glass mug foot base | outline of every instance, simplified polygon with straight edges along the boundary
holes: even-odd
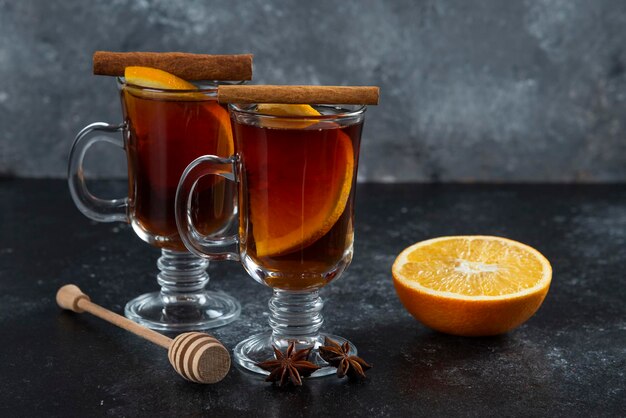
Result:
[[[194,295],[194,301],[166,302],[160,292],[154,292],[142,295],[128,302],[125,307],[125,316],[130,319],[149,328],[161,331],[182,332],[196,330],[204,330],[219,327],[231,323],[239,317],[241,310],[241,306],[237,300],[222,292],[205,291]]]
[[[272,336],[272,331],[260,334],[254,335],[244,340],[237,344],[233,351],[233,359],[236,364],[249,371],[260,374],[268,375],[270,373],[255,365],[258,363],[275,358],[272,345],[276,345],[278,349],[284,352],[286,349],[290,340],[273,341]],[[328,365],[328,363],[321,358],[318,352],[318,347],[324,343],[325,337],[328,337],[340,344],[347,342],[345,338],[329,334],[322,333],[312,341],[301,341],[297,340],[296,349],[301,349],[310,346],[313,342],[315,346],[308,360],[321,367],[309,377],[313,378],[327,376],[336,373],[336,368]],[[350,355],[357,355],[357,350],[350,341]]]

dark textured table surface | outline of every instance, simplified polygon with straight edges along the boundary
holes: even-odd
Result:
[[[324,290],[326,329],[350,338],[374,367],[364,382],[353,383],[331,377],[307,381],[304,387],[282,390],[234,367],[223,382],[209,387],[187,383],[171,370],[163,350],[93,317],[61,312],[54,303],[55,289],[69,281],[77,284],[104,306],[121,313],[124,303],[140,293],[156,289],[156,251],[139,240],[127,225],[97,224],[84,218],[72,205],[64,181],[38,180],[1,180],[0,193],[0,416],[189,416],[430,416],[626,416],[626,185],[601,186],[427,185],[362,185],[358,188],[355,257],[346,274]],[[507,335],[489,338],[462,338],[435,333],[416,322],[401,306],[392,287],[390,267],[397,253],[410,244],[434,236],[481,233],[510,237],[534,246],[547,256],[554,268],[553,284],[542,308],[528,322]],[[223,262],[210,265],[211,287],[236,295],[243,305],[242,317],[236,322],[213,333],[230,347],[245,336],[267,328],[267,302],[271,292],[249,278],[238,264]],[[95,187],[112,195],[125,191],[121,183],[99,183]]]

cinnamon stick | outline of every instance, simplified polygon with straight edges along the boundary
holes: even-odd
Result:
[[[164,70],[186,80],[252,80],[252,54],[230,55],[213,55],[172,52],[159,53],[155,52],[120,52],[96,51],[93,55],[93,73],[97,75],[124,76],[124,71],[127,66],[145,66]]]
[[[219,85],[218,90],[218,102],[223,103],[266,103],[289,104],[351,104],[376,105],[379,101],[379,88],[374,86],[300,86],[278,85]]]

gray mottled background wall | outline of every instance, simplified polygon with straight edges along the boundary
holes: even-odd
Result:
[[[626,181],[626,1],[622,0],[455,0],[441,1],[407,0],[318,1],[312,2],[268,0],[225,1],[123,0],[106,1],[0,0],[0,175],[64,177],[69,146],[75,133],[88,122],[102,120],[115,122],[121,118],[114,80],[91,75],[91,54],[96,49],[233,53],[254,52],[256,83],[372,84],[381,85],[381,105],[368,111],[362,151],[361,180],[384,181]],[[125,161],[120,151],[97,148],[98,157],[89,159],[90,174],[105,177],[124,177]]]

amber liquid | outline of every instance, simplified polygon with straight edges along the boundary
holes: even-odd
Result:
[[[317,129],[313,126],[306,129],[282,129],[235,123],[235,138],[242,165],[242,178],[240,184],[240,230],[242,253],[248,257],[266,273],[263,279],[265,283],[274,288],[297,290],[321,287],[334,278],[339,264],[351,255],[353,239],[353,210],[359,146],[362,123],[342,127],[329,123],[322,129]],[[321,228],[319,212],[311,208],[319,207],[321,202],[337,198],[337,191],[346,180],[346,149],[352,154],[348,157],[352,160],[351,179],[347,184],[347,200],[335,223]],[[295,225],[295,236],[301,233],[302,239],[298,239],[286,249],[267,254],[267,250],[261,251],[258,242],[286,224]],[[321,230],[322,235],[312,233]]]
[[[178,234],[174,213],[176,189],[181,175],[188,164],[198,157],[207,154],[229,156],[233,153],[232,137],[226,137],[225,132],[230,136],[230,123],[227,111],[214,100],[165,100],[161,98],[147,97],[123,89],[122,96],[125,119],[128,124],[127,150],[129,169],[129,188],[131,220],[134,228],[142,238],[157,247],[182,251],[186,250]],[[194,196],[192,220],[200,232],[207,235],[214,234],[227,227],[232,216],[234,187],[224,179],[212,176],[199,180]]]

